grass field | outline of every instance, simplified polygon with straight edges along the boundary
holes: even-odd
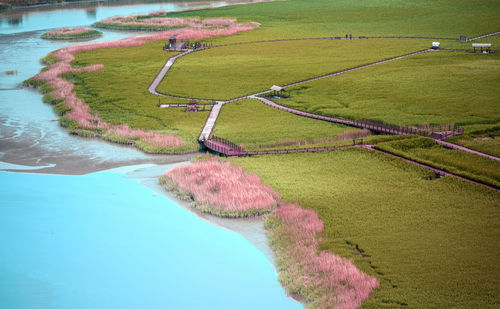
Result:
[[[304,41],[294,41],[259,43],[227,46],[206,50],[188,55],[179,59],[158,88],[159,92],[189,97],[223,99],[228,99],[269,89],[273,85],[283,85],[352,67],[419,50],[429,47],[431,43],[427,40],[345,40],[341,41],[329,40],[306,40]]]
[[[432,138],[415,138],[408,140],[395,141],[377,144],[375,148],[411,159],[446,171],[496,187],[500,189],[500,163],[496,161],[476,155],[457,150],[449,149],[439,145]]]
[[[319,142],[318,140],[327,138],[334,139],[341,135],[347,131],[357,131],[354,128],[298,116],[272,108],[256,100],[247,99],[230,103],[223,106],[213,134],[228,139],[233,142],[241,145],[247,150],[252,150],[265,148],[267,149],[274,145],[279,144],[285,145],[289,144],[310,143]]]
[[[494,125],[500,122],[500,107],[497,86],[500,82],[500,54],[493,55],[454,53],[442,51],[422,54],[344,74],[290,88],[291,98],[278,102],[290,107],[324,115],[354,119],[366,119],[382,120],[393,124],[416,125],[427,123],[439,125],[452,123],[468,126],[478,124]]]
[[[497,126],[490,129],[476,130],[470,132],[462,136],[456,136],[448,139],[448,141],[482,152],[496,156],[500,158],[500,127]]]
[[[80,53],[76,54],[76,60],[71,63],[75,66],[84,66],[92,64],[105,64],[101,71],[89,73],[81,73],[76,76],[75,85],[75,90],[78,96],[84,100],[103,120],[113,124],[127,123],[132,127],[158,131],[166,133],[173,133],[179,136],[190,145],[193,150],[198,150],[197,138],[202,128],[209,111],[194,113],[185,113],[183,108],[158,108],[159,97],[150,94],[147,90],[148,86],[164,64],[167,58],[174,54],[162,51],[164,42],[153,42],[140,47],[112,48]],[[161,103],[186,103],[186,100],[161,98]]]
[[[400,0],[392,1],[382,0],[360,1],[355,2],[347,0],[334,1],[328,0],[289,0],[257,4],[188,12],[182,12],[168,15],[182,17],[190,16],[211,17],[236,17],[240,21],[255,21],[262,24],[260,29],[233,37],[216,39],[217,42],[253,41],[266,39],[343,36],[350,33],[356,36],[363,35],[384,35],[405,36],[444,37],[457,38],[461,35],[473,36],[500,30],[498,22],[500,18],[500,2],[493,0],[480,1],[464,0],[449,1],[445,0],[432,1],[428,0],[406,1]]]
[[[434,180],[424,180],[432,176],[431,172],[384,155],[361,149],[347,149],[338,151],[303,154],[273,155],[230,159],[234,164],[243,166],[245,171],[259,174],[263,182],[272,186],[288,202],[298,201],[302,207],[315,209],[325,226],[323,248],[352,259],[360,269],[380,279],[381,287],[362,308],[494,308],[498,306],[498,295],[500,291],[500,271],[497,255],[500,245],[498,241],[500,212],[498,206],[499,195],[491,190],[450,177]],[[355,249],[356,244],[363,251],[363,258]]]

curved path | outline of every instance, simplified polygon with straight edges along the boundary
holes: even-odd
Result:
[[[156,89],[166,75],[177,59],[193,52],[203,50],[207,48],[195,50],[186,50],[176,56],[169,58],[148,88],[149,92],[155,95],[160,96],[193,100],[202,100],[215,102],[207,119],[198,139],[201,142],[210,149],[219,149],[221,153],[235,155],[300,152],[299,150],[278,152],[274,151],[268,152],[251,152],[241,153],[223,144],[211,141],[209,140],[221,109],[223,105],[232,102],[247,98],[256,99],[269,106],[301,116],[358,127],[376,130],[381,128],[355,121],[331,117],[322,116],[301,111],[282,106],[259,96],[270,92],[271,90],[263,91],[238,97],[225,101],[218,101],[211,99],[192,98],[165,94],[158,92]],[[283,88],[286,88],[317,80],[334,76],[376,65],[431,51],[433,49],[426,49],[397,56],[339,71],[334,72],[284,85]],[[247,42],[236,43],[223,45],[216,45],[209,48],[213,48],[232,45],[252,44],[259,43],[305,40],[330,40],[347,39],[342,37],[329,37],[325,38],[310,38],[288,39]],[[499,161],[500,158],[486,154],[461,146],[435,139],[437,143],[449,148],[457,149]],[[356,37],[351,39],[424,39],[457,40],[449,38],[411,37]],[[391,134],[408,134],[408,132],[396,127],[378,131]],[[500,31],[483,35],[469,39],[470,41],[490,36],[500,34]],[[337,149],[339,147],[325,147],[309,151],[320,151]]]

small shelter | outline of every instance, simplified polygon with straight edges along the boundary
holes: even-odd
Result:
[[[284,87],[276,86],[278,85],[273,85],[270,89],[272,92],[272,96],[277,96],[281,97],[284,90]]]
[[[187,110],[186,108],[185,112],[197,112],[198,110],[197,101],[195,100],[190,100],[189,104],[187,106]]]
[[[169,43],[164,46],[164,50],[175,51],[181,51],[189,47],[189,41],[182,42],[178,42],[177,39],[178,34],[173,34],[169,39]]]
[[[169,39],[169,44],[168,48],[170,49],[174,47],[176,43],[176,39],[178,35],[179,34],[173,34]]]
[[[480,48],[480,52],[490,53],[491,49],[491,43],[472,43],[472,46],[474,50],[474,52],[476,52],[476,48]],[[483,49],[484,47],[484,51]]]
[[[440,47],[440,42],[432,42],[432,49],[439,49]]]

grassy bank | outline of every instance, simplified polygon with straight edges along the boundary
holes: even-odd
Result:
[[[391,153],[447,171],[479,182],[484,183],[500,189],[500,163],[496,161],[473,154],[458,150],[449,149],[437,144],[433,139],[424,137],[407,140],[395,141],[377,144],[374,148]]]
[[[389,123],[408,125],[418,125],[424,123],[437,124],[435,125],[454,123],[464,126],[487,123],[494,125],[500,122],[500,106],[496,95],[497,91],[496,85],[500,82],[500,54],[491,55],[438,52],[433,52],[414,56],[329,78],[301,85],[290,89],[292,98],[278,102],[290,107],[314,113],[330,116],[354,119],[364,118],[385,121]]]
[[[183,108],[158,108],[159,98],[146,91],[149,85],[169,57],[176,55],[162,50],[164,43],[160,41],[149,43],[140,47],[110,48],[78,53],[72,63],[76,67],[94,64],[103,64],[104,68],[97,72],[83,72],[71,77],[74,81],[76,95],[81,98],[104,120],[113,124],[121,124],[126,123],[133,127],[176,134],[189,144],[191,150],[198,150],[197,138],[208,114],[208,110],[195,113],[185,113]],[[162,103],[185,103],[188,101],[184,100],[161,98]]]
[[[214,135],[226,138],[235,143],[243,146],[246,150],[250,150],[276,148],[284,148],[284,146],[292,146],[296,147],[305,144],[317,144],[326,139],[336,140],[341,135],[345,132],[350,132],[359,131],[354,128],[312,119],[295,115],[275,109],[264,104],[257,100],[247,99],[245,100],[237,101],[223,106],[213,133]],[[316,145],[308,145],[311,147]]]
[[[298,41],[272,42],[225,46],[197,52],[178,59],[158,88],[160,92],[182,96],[191,97],[219,99],[228,99],[269,89],[273,85],[283,85],[329,73],[423,49],[429,47],[430,42],[426,40],[312,40]]]
[[[425,179],[432,177],[432,172],[380,154],[361,149],[348,149],[338,151],[302,154],[274,155],[230,159],[233,164],[244,166],[245,171],[258,173],[264,183],[270,185],[281,194],[285,202],[298,202],[301,206],[316,210],[325,227],[322,236],[327,239],[321,244],[321,249],[331,251],[353,260],[361,270],[378,278],[382,285],[362,307],[367,308],[405,307],[414,308],[493,308],[497,306],[500,274],[496,254],[500,247],[496,240],[499,236],[498,223],[500,215],[498,207],[499,193],[449,177],[430,181]]]

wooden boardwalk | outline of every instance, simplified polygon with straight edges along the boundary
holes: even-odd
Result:
[[[498,192],[500,192],[500,189],[490,185],[484,184],[480,182],[449,172],[436,168],[432,166],[408,159],[407,158],[374,148],[373,145],[360,145],[356,147],[358,147],[375,151],[391,157],[397,158],[414,165],[425,168],[432,171],[438,175],[442,176],[442,177],[446,176],[450,176],[458,178],[468,182],[483,186]]]
[[[242,96],[225,101],[218,101],[210,99],[191,98],[159,93],[156,89],[168,72],[178,58],[203,49],[197,50],[187,50],[173,57],[169,58],[148,88],[149,93],[159,96],[188,99],[204,100],[214,102],[209,115],[199,137],[199,141],[203,143],[208,148],[228,156],[301,152],[333,150],[353,146],[305,148],[284,150],[258,151],[253,151],[247,152],[243,150],[238,146],[229,146],[224,143],[210,140],[211,135],[221,109],[224,104],[247,98],[252,98],[257,99],[266,104],[275,108],[301,116],[362,128],[389,134],[416,134],[433,137],[438,143],[446,147],[461,150],[488,158],[493,160],[500,161],[500,158],[469,149],[465,147],[442,141],[441,139],[458,134],[463,134],[463,129],[459,128],[444,126],[431,128],[416,128],[386,124],[367,120],[359,121],[349,120],[332,117],[323,116],[305,112],[282,106],[259,96],[270,92],[270,90],[261,91],[253,94]],[[429,49],[425,49],[414,52],[334,72],[284,85],[283,88],[286,88],[317,80],[334,76],[399,59],[432,51]],[[328,37],[324,38],[308,38],[288,39],[241,43],[235,44],[243,44],[303,40],[329,40],[344,39],[343,37]],[[351,39],[416,39],[416,37],[369,37],[359,36]],[[468,39],[468,41],[476,40],[498,34],[500,34],[500,30],[496,32],[487,34]],[[159,107],[188,107],[183,104],[160,104]],[[455,40],[451,38],[438,38],[442,40]],[[219,47],[224,45],[210,47],[213,48]],[[425,38],[428,39],[439,39],[437,38]]]
[[[352,147],[357,145],[344,145],[340,146],[320,147],[303,148],[283,149],[270,150],[256,151],[246,151],[241,147],[234,144],[226,140],[219,138],[214,139],[206,140],[202,143],[210,150],[229,157],[236,156],[264,155],[275,154],[301,153],[308,152],[329,151]]]
[[[500,31],[496,31],[496,32],[486,34],[475,37],[468,39],[467,40],[467,41],[471,41],[487,37],[495,35],[500,34]]]
[[[223,104],[223,102],[217,102],[217,104],[213,105],[210,112],[209,116],[208,116],[204,126],[200,135],[198,139],[201,142],[207,141],[209,138],[213,130],[213,128],[219,115],[221,109]]]
[[[190,53],[194,51],[192,50],[188,50],[168,59],[166,63],[154,79],[148,88],[148,91],[152,94],[159,96],[169,96],[164,94],[159,93],[156,89],[165,76],[173,65],[177,59]]]
[[[325,116],[309,113],[283,106],[265,98],[259,97],[254,97],[254,98],[271,107],[291,113],[301,116],[350,126],[356,127],[393,135],[404,135],[413,134],[425,136],[438,137],[436,136],[448,137],[456,135],[463,134],[463,128],[456,128],[453,126],[444,126],[424,128],[418,128],[382,123],[366,120],[359,121],[355,120],[349,120]]]
[[[495,161],[500,162],[500,158],[492,155],[487,154],[477,151],[458,145],[448,142],[441,140],[437,140],[436,138],[436,142],[441,145],[447,148],[464,151],[465,152],[481,156]]]

